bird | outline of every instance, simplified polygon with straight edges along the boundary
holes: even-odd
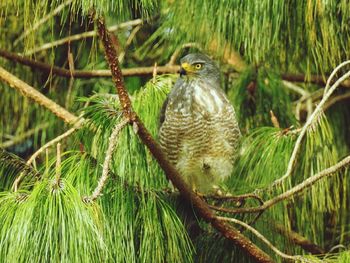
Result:
[[[180,173],[183,179],[195,192],[203,194],[215,194],[220,191],[219,186],[222,181],[231,175],[234,167],[234,161],[238,154],[239,142],[241,134],[234,109],[221,87],[220,71],[216,63],[205,54],[197,53],[192,53],[183,57],[180,61],[180,74],[164,102],[160,114],[159,142],[164,154]]]

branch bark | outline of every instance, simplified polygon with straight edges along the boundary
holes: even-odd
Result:
[[[316,255],[321,254],[325,254],[325,250],[304,237],[298,233],[291,230],[286,229],[282,224],[274,223],[271,224],[271,225],[273,229],[274,229],[279,233],[284,236],[293,243],[299,246],[306,251],[312,254]]]
[[[15,88],[19,91],[25,96],[32,99],[41,105],[47,108],[51,111],[57,116],[66,122],[66,123],[73,124],[77,122],[78,118],[56,103],[48,98],[32,87],[7,71],[4,68],[0,67],[0,79],[8,83],[11,88]]]
[[[163,153],[160,147],[152,137],[142,122],[134,111],[128,94],[125,88],[122,76],[122,72],[120,68],[116,51],[113,47],[109,33],[106,29],[103,18],[99,18],[97,21],[99,35],[104,47],[106,58],[112,73],[112,78],[115,84],[120,101],[121,106],[123,110],[123,114],[126,119],[129,119],[131,124],[137,126],[137,134],[149,150],[160,166],[164,170],[167,177],[180,192],[194,207],[202,218],[208,222],[228,239],[238,246],[253,259],[258,262],[273,262],[269,256],[257,247],[249,240],[233,227],[219,219],[212,211],[207,204],[186,185],[181,176],[174,167],[167,159]]]

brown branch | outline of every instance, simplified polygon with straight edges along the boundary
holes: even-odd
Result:
[[[305,237],[294,231],[286,229],[283,225],[277,223],[273,223],[269,222],[269,223],[272,227],[274,229],[279,233],[284,236],[291,242],[299,246],[306,251],[310,253],[315,255],[324,254],[325,250],[317,245],[313,243],[309,240],[305,238]]]
[[[73,77],[76,78],[84,78],[107,77],[111,77],[112,75],[110,70],[90,70],[92,71],[84,70],[77,70],[71,71],[68,69],[61,68],[56,66],[53,66],[43,62],[37,61],[0,49],[0,56],[15,62],[28,66],[32,68],[40,69],[41,71],[59,76],[69,78]],[[122,70],[123,76],[135,76],[152,75],[154,67],[142,67],[126,69]],[[171,73],[175,73],[179,71],[179,66],[160,66],[156,69],[158,74]]]
[[[326,82],[327,78],[323,78],[322,76],[318,75],[311,75],[308,79],[305,75],[301,74],[297,74],[285,73],[283,74],[282,75],[282,79],[287,80],[293,82],[303,82],[316,84],[322,86],[326,85]],[[350,80],[344,80],[340,86],[341,87],[350,88]]]
[[[313,260],[309,260],[299,255],[288,255],[281,251],[276,247],[264,236],[258,231],[257,230],[246,223],[242,221],[238,220],[234,218],[218,217],[221,220],[230,222],[241,225],[243,227],[251,232],[263,242],[273,251],[278,255],[284,259],[287,260],[291,260],[294,262],[314,262]]]
[[[110,70],[76,70],[72,71],[42,62],[33,60],[27,57],[26,57],[0,49],[0,56],[10,60],[30,67],[39,69],[45,72],[50,73],[61,77],[72,78],[70,77],[79,78],[90,78],[111,77],[112,75]],[[294,74],[284,73],[282,75],[282,79],[295,82],[308,82],[316,84],[323,85],[326,83],[321,76],[315,75],[311,76],[309,80],[306,79],[305,75],[299,74]],[[122,69],[122,73],[124,77],[131,76],[137,76],[152,75],[154,67],[150,66],[151,67],[141,67],[125,69]],[[175,65],[168,65],[164,66],[157,66],[157,74],[176,73],[179,71],[179,66]],[[340,84],[340,87],[350,88],[350,80],[346,80]]]
[[[197,210],[199,214],[205,221],[210,222],[212,226],[220,232],[228,239],[238,246],[252,258],[258,262],[273,262],[269,256],[257,247],[249,240],[233,227],[219,219],[202,199],[198,196],[189,188],[173,165],[166,158],[157,142],[152,137],[142,122],[132,108],[132,105],[128,94],[125,88],[122,75],[120,68],[116,51],[113,47],[110,36],[104,24],[104,20],[100,18],[97,20],[99,36],[103,44],[107,61],[111,69],[113,81],[114,81],[123,111],[124,117],[130,120],[132,125],[137,126],[137,134],[149,150],[160,166],[164,171],[167,177],[180,192],[182,196],[192,203],[193,207]]]
[[[342,100],[350,99],[350,92],[343,94],[337,96],[331,97],[327,103],[326,103],[324,107],[324,111],[328,110],[331,106],[338,102]]]
[[[77,122],[78,118],[56,103],[48,98],[38,91],[29,85],[7,71],[4,68],[0,67],[0,79],[8,83],[11,88],[14,88],[21,92],[25,96],[32,99],[52,112],[57,116],[66,122],[66,123],[73,124]]]

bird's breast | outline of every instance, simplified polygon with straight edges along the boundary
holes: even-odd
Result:
[[[208,114],[218,114],[222,111],[224,107],[228,102],[225,96],[223,95],[221,90],[214,88],[209,84],[199,80],[195,80],[197,81],[185,82],[176,90],[172,99],[169,106],[172,107],[173,111],[177,113],[181,113],[183,115],[191,115],[195,113],[207,115]]]

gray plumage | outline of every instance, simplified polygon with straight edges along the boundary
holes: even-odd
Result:
[[[212,193],[216,188],[217,184],[231,174],[233,167],[233,162],[236,156],[240,135],[239,129],[234,110],[220,86],[220,73],[218,68],[210,58],[202,54],[190,54],[181,59],[181,74],[167,98],[163,106],[160,119],[161,123],[159,134],[160,145],[170,161],[174,164],[187,183],[195,190],[204,193]]]

